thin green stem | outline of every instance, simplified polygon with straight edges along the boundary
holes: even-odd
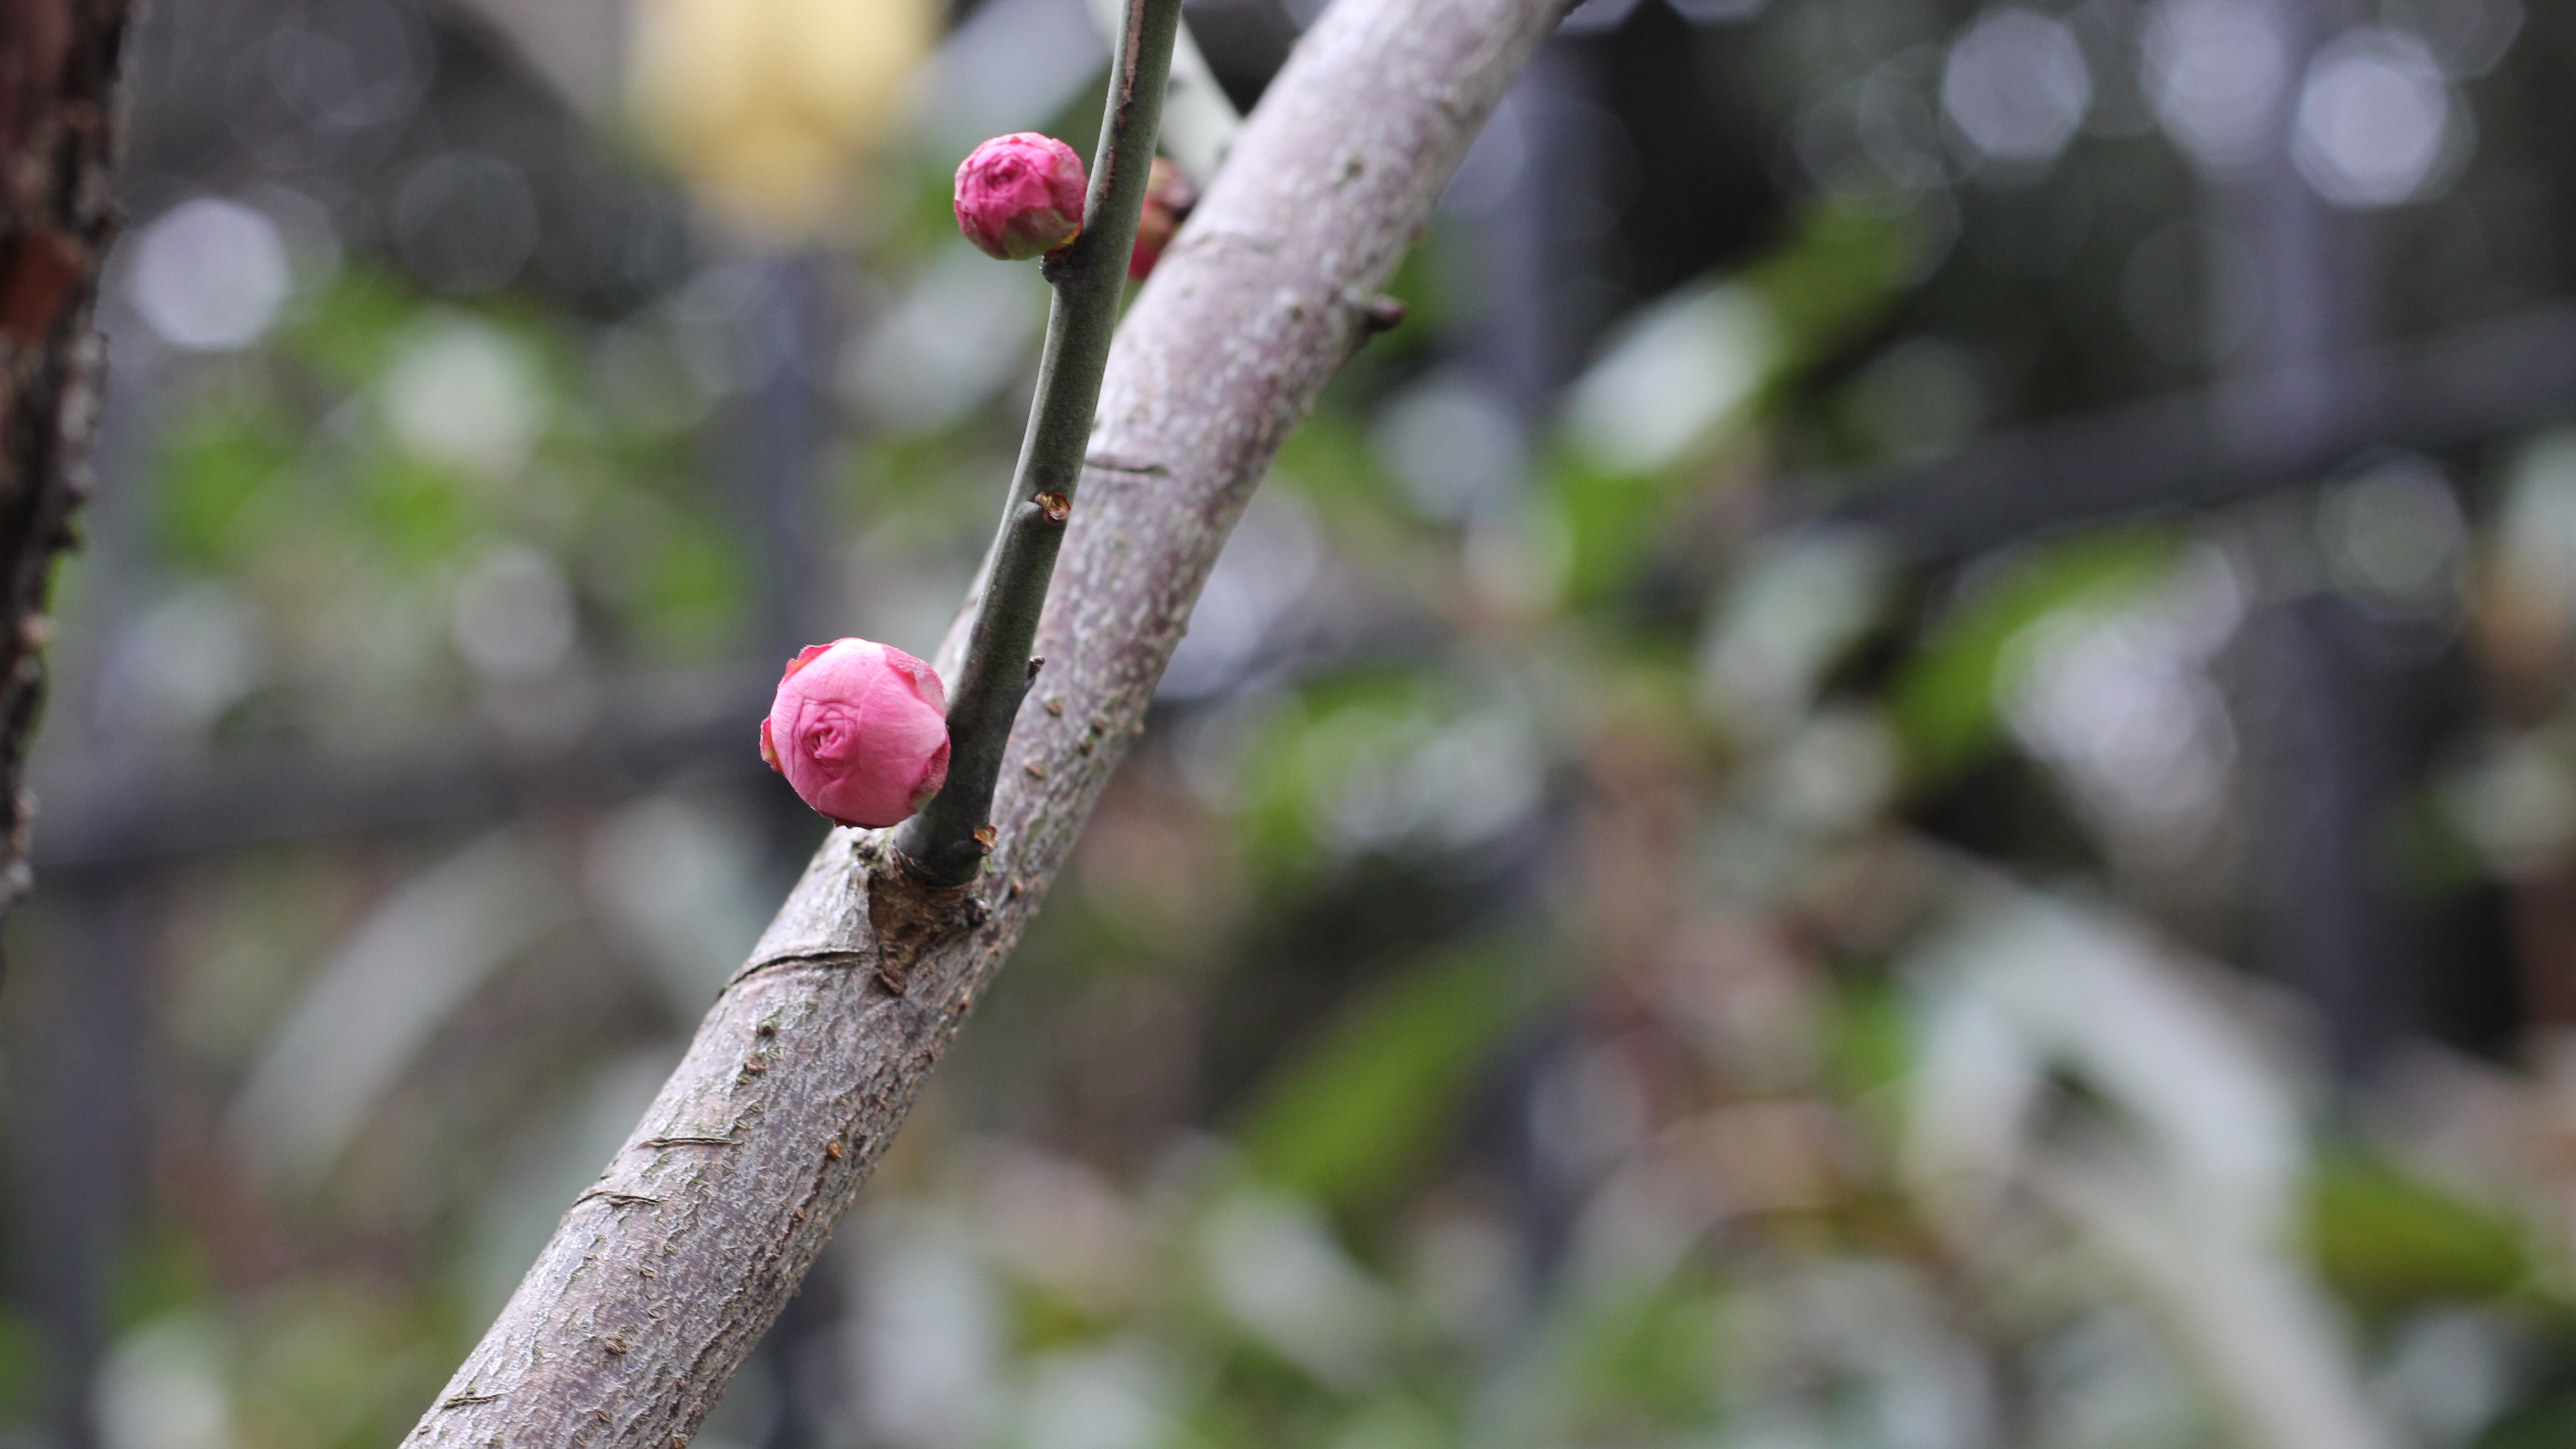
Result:
[[[1128,0],[1087,199],[1084,230],[1075,242],[1042,262],[1054,295],[1035,399],[977,615],[947,713],[952,755],[945,787],[896,835],[896,848],[914,875],[932,885],[957,886],[971,881],[993,844],[988,818],[1010,731],[1040,664],[1030,653],[1081,473],[1152,162],[1182,0]]]

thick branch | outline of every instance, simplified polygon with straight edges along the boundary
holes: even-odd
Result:
[[[883,834],[835,830],[748,961],[719,996],[681,1065],[596,1185],[575,1202],[519,1290],[407,1442],[422,1446],[670,1446],[686,1440],[794,1290],[1059,869],[1144,710],[1220,546],[1278,447],[1370,325],[1371,303],[1510,77],[1559,17],[1562,0],[1340,0],[1303,40],[1130,314],[1114,348],[1085,471],[1084,509],[1072,522],[1036,646],[1048,658],[1038,709],[1012,738],[993,812],[999,841],[973,894],[926,889],[892,866]]]
[[[994,791],[1011,731],[1039,665],[1030,653],[1079,482],[1147,184],[1181,12],[1180,0],[1127,0],[1082,229],[1077,240],[1044,263],[1055,294],[1028,426],[948,716],[952,754],[946,785],[895,837],[902,859],[923,881],[962,887],[983,864]]]
[[[45,613],[55,560],[72,542],[69,519],[84,489],[79,474],[93,428],[101,351],[91,321],[100,264],[115,228],[109,187],[115,78],[126,15],[124,0],[14,0],[0,9],[0,915],[29,888],[27,837],[32,812],[21,788],[21,767],[43,698],[42,649],[51,631]]]

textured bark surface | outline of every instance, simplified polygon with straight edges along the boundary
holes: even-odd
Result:
[[[85,488],[78,473],[95,423],[95,395],[103,353],[91,323],[97,280],[115,226],[110,182],[117,61],[128,8],[123,0],[10,0],[0,7],[0,916],[29,889],[28,838],[34,809],[22,786],[22,766],[44,694],[41,652],[51,630],[45,611],[56,558],[72,541],[69,518]]]
[[[669,1446],[685,1443],[800,1281],[1059,869],[1144,711],[1219,548],[1284,437],[1308,413],[1325,382],[1382,316],[1372,304],[1472,137],[1522,62],[1562,14],[1562,0],[1340,0],[1303,40],[1127,319],[1112,353],[1087,469],[1036,648],[1048,661],[1013,738],[993,816],[999,839],[982,878],[962,892],[929,892],[892,867],[882,832],[835,831],[703,1023],[685,1059],[602,1177],[574,1203],[518,1291],[406,1442],[446,1446]],[[953,671],[963,630],[955,628],[938,664]]]

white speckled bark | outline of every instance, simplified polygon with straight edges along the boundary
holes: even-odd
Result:
[[[1037,647],[1048,663],[1020,720],[993,813],[1000,840],[982,879],[961,896],[934,897],[889,868],[881,834],[836,830],[702,1025],[686,1058],[599,1181],[577,1200],[507,1306],[406,1442],[418,1446],[672,1446],[684,1444],[782,1308],[910,1107],[925,1077],[1013,945],[1131,738],[1220,546],[1281,443],[1368,329],[1370,305],[1501,91],[1562,13],[1562,0],[1339,0],[1301,43],[1123,326],[1111,357],[1090,456]],[[938,663],[953,672],[960,629]]]

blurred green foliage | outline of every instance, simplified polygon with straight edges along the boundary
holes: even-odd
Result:
[[[1889,690],[1889,713],[1907,747],[1911,776],[1917,789],[1934,788],[1970,765],[2002,740],[1998,707],[2011,683],[2012,645],[2043,619],[2123,603],[2156,582],[2173,559],[2174,535],[2160,530],[2111,530],[2029,545],[1993,563],[1947,604]]]
[[[2349,1153],[2321,1160],[2310,1179],[2306,1209],[2306,1232],[2324,1279],[2358,1307],[2379,1315],[2446,1301],[2502,1300],[2533,1286],[2535,1268],[2523,1226],[2498,1213],[2446,1191],[2387,1162]]]
[[[1419,963],[1346,1005],[1342,1018],[1304,1051],[1272,1073],[1234,1131],[1250,1169],[1266,1183],[1349,1212],[1383,1207],[1439,1165],[1440,1146],[1451,1140],[1478,1073],[1513,1027],[1528,1018],[1537,1005],[1534,970],[1505,948],[1462,949],[1447,959]]]

